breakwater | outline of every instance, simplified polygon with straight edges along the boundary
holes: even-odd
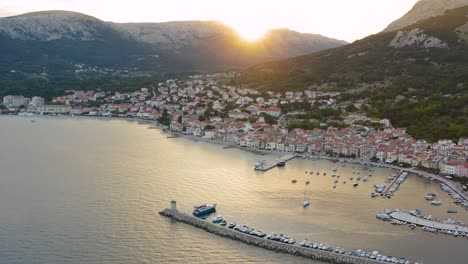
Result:
[[[223,227],[176,210],[166,209],[158,213],[159,214],[204,230],[210,233],[216,234],[216,235],[229,238],[234,240],[266,249],[271,251],[290,254],[330,263],[345,264],[367,264],[382,263],[382,262],[370,259],[356,257],[348,255],[344,255],[332,252],[328,252],[286,244],[249,235],[230,229]]]

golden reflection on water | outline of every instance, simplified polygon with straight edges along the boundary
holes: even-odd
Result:
[[[383,183],[390,173],[388,169],[376,168],[372,173],[355,165],[297,159],[288,162],[284,168],[276,168],[264,173],[253,171],[253,165],[257,159],[275,159],[274,155],[261,156],[236,149],[223,149],[222,146],[180,138],[166,138],[170,136],[137,123],[121,120],[101,120],[85,118],[37,118],[37,123],[31,123],[28,118],[0,117],[1,137],[0,165],[2,169],[0,191],[0,220],[3,226],[0,230],[0,243],[7,245],[0,250],[0,263],[4,255],[7,261],[14,257],[13,249],[24,243],[30,243],[33,252],[48,252],[39,258],[43,262],[62,262],[64,258],[49,248],[72,254],[71,263],[109,262],[113,261],[135,263],[159,260],[165,262],[204,261],[214,263],[224,262],[299,263],[310,261],[295,257],[276,254],[217,237],[158,216],[156,212],[168,206],[170,200],[176,199],[180,210],[191,211],[193,205],[202,202],[214,202],[218,204],[217,211],[230,221],[250,225],[268,232],[286,233],[300,241],[303,237],[347,248],[376,249],[390,255],[402,256],[427,263],[442,263],[447,255],[451,256],[450,263],[465,263],[468,240],[426,233],[418,229],[414,231],[405,226],[396,226],[376,220],[375,215],[386,208],[407,210],[417,208],[436,217],[458,219],[468,223],[468,212],[453,203],[450,197],[440,189],[437,183],[426,184],[424,179],[411,175],[392,199],[370,198],[374,183]],[[444,203],[439,207],[431,206],[423,197],[428,192],[435,192]],[[361,177],[372,174],[367,183],[361,181],[355,189],[349,177],[359,170]],[[312,202],[308,208],[302,208],[305,180],[311,181],[306,188],[306,198]],[[336,190],[332,188],[335,178],[331,177],[335,166],[340,177]],[[450,208],[456,208],[459,213],[451,216],[445,212]],[[40,237],[48,247],[34,243]],[[17,219],[31,219],[27,223]],[[298,183],[292,184],[291,179],[296,179]],[[314,171],[312,175],[303,172]]]

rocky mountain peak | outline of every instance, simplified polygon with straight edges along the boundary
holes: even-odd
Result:
[[[14,39],[46,41],[60,39],[71,39],[90,40],[95,39],[97,34],[102,27],[104,22],[98,19],[81,13],[66,11],[41,11],[10,17],[0,18],[0,32],[9,37]]]
[[[468,5],[468,0],[419,0],[414,6],[411,10],[402,17],[388,25],[384,32],[389,32],[398,30],[426,19],[428,18],[442,15],[448,10]]]

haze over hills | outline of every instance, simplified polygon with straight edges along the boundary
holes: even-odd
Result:
[[[48,62],[60,61],[62,63],[76,64],[80,63],[103,67],[136,68],[148,71],[187,71],[220,70],[243,67],[270,60],[301,55],[346,44],[346,42],[312,34],[304,34],[287,30],[272,30],[264,39],[254,42],[246,42],[230,27],[214,21],[189,21],[158,23],[120,23],[105,22],[93,17],[78,13],[65,11],[45,11],[4,18],[0,18],[0,34],[3,44],[0,48],[9,52],[8,63],[18,64],[33,63],[40,67],[47,67]],[[24,50],[28,50],[28,58],[24,56]],[[41,58],[48,57],[47,61]]]

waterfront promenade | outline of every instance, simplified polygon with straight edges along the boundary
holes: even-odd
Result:
[[[438,229],[454,231],[463,232],[468,232],[468,227],[464,227],[451,224],[433,221],[417,217],[405,212],[401,212],[400,211],[396,212],[392,212],[390,215],[392,218],[421,226]]]

